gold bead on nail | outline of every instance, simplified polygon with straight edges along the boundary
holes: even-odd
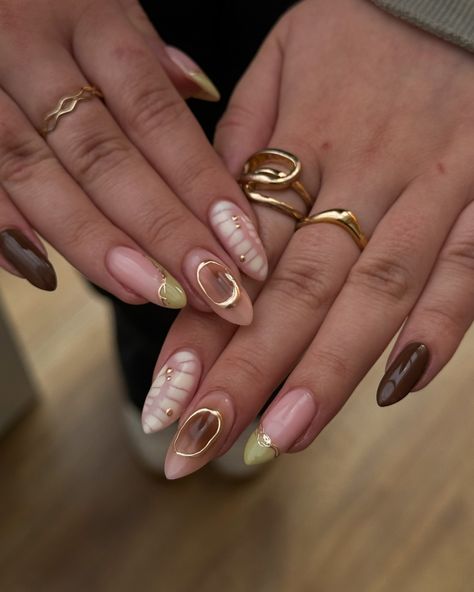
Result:
[[[166,409],[166,414],[169,418],[170,417],[173,415],[173,410],[171,408],[167,408],[169,409]]]

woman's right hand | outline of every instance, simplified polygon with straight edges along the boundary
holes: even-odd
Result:
[[[266,256],[253,224],[253,213],[234,180],[227,172],[186,105],[183,97],[219,98],[207,77],[182,53],[163,44],[136,0],[78,0],[70,4],[57,0],[34,1],[0,0],[0,265],[46,289],[55,289],[55,276],[35,231],[43,236],[91,281],[130,304],[149,302],[180,309],[188,299],[198,310],[211,310],[235,324],[250,324],[253,306],[242,286],[238,268],[255,279],[264,280],[267,270]],[[41,137],[45,115],[58,105],[59,97],[71,96],[89,84],[102,90],[105,104],[95,96],[58,120],[58,127]],[[226,251],[206,226],[210,225]]]

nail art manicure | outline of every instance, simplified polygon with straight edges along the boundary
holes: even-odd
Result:
[[[411,343],[401,351],[389,367],[381,381],[377,391],[377,404],[382,407],[391,405],[405,398],[417,384],[424,373],[429,363],[430,353],[427,346],[421,343]]]
[[[272,404],[262,419],[259,427],[248,439],[244,453],[244,462],[248,465],[262,464],[274,459],[280,454],[288,451],[295,441],[303,435],[313,420],[317,410],[315,399],[306,389],[298,388],[289,392]]]
[[[196,471],[207,463],[219,452],[219,448],[223,444],[231,429],[234,421],[235,413],[232,401],[228,395],[219,391],[206,396],[199,402],[200,406],[186,418],[179,428],[169,449],[165,463],[165,473],[168,479],[176,479]]]
[[[37,288],[48,291],[54,291],[57,286],[57,279],[55,271],[52,265],[43,252],[24,234],[20,230],[13,228],[5,229],[0,232],[0,251],[6,260],[26,279]]]
[[[198,385],[202,368],[201,362],[196,353],[190,350],[180,350],[172,355],[161,369],[153,383],[144,404],[142,416],[142,425],[145,433],[157,432],[167,427],[179,419],[182,412],[194,395]]]
[[[186,54],[177,48],[170,46],[166,46],[165,50],[169,57],[182,71],[199,89],[193,96],[195,98],[207,101],[215,102],[220,100],[220,93],[210,79],[192,59]]]
[[[107,253],[106,264],[109,271],[115,278],[119,282],[137,294],[151,302],[166,308],[179,309],[184,307],[187,301],[185,292],[177,280],[166,270],[156,262],[137,251],[128,247],[114,247]]]
[[[252,304],[247,293],[232,273],[230,269],[209,252],[202,249],[195,249],[186,256],[184,263],[184,270],[190,282],[197,286],[201,294],[214,312],[230,322],[240,325],[247,325],[251,323],[253,314]]]
[[[214,203],[209,212],[210,223],[223,245],[242,271],[250,277],[262,281],[266,278],[268,271],[268,264],[266,255],[263,245],[251,220],[243,211],[230,201],[223,200]]]

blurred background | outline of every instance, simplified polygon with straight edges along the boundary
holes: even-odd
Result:
[[[258,477],[241,483],[223,478],[211,468],[177,482],[166,482],[143,469],[132,454],[122,422],[121,407],[124,393],[117,366],[107,304],[94,294],[65,262],[53,253],[52,259],[61,281],[57,293],[45,294],[4,273],[0,273],[0,322],[9,324],[0,328],[0,592],[105,592],[114,591],[227,592],[474,592],[474,331],[469,332],[455,358],[430,387],[393,407],[378,409],[374,399],[386,356],[371,371],[347,405],[307,452],[279,459]],[[10,337],[15,341],[20,357],[16,359]],[[23,362],[29,381],[17,364]]]

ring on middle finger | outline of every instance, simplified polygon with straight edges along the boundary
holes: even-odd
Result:
[[[351,237],[362,252],[367,245],[369,241],[363,232],[356,216],[351,211],[343,209],[331,209],[304,218],[297,223],[297,230],[308,225],[322,223],[327,223],[334,224],[344,229]]]
[[[256,153],[249,158],[244,166],[242,173],[239,179],[239,183],[248,200],[258,203],[279,211],[299,222],[308,214],[313,205],[315,200],[308,192],[299,178],[301,174],[302,166],[298,157],[286,151],[278,149],[265,149]],[[286,202],[261,193],[262,190],[281,191],[279,190],[292,189],[305,205],[306,211],[302,212]],[[275,167],[275,165],[286,168],[283,170]]]

